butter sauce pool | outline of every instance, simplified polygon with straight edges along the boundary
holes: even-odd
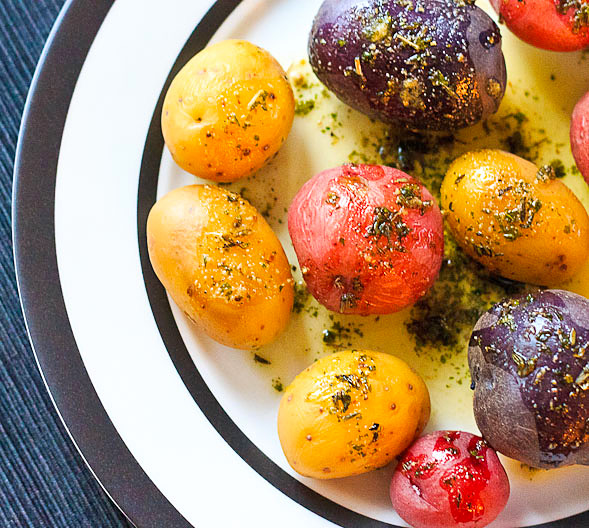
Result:
[[[274,161],[251,178],[229,185],[229,189],[240,192],[264,214],[282,242],[291,264],[298,267],[286,228],[287,208],[303,183],[320,171],[348,162],[393,163],[397,160],[413,167],[406,171],[419,178],[435,195],[450,161],[465,151],[484,147],[510,150],[540,165],[561,161],[554,166],[559,174],[565,173],[563,180],[588,208],[589,192],[580,175],[574,173],[568,138],[569,117],[574,104],[589,86],[589,57],[584,59],[582,53],[552,54],[536,50],[516,40],[505,28],[501,26],[509,80],[506,95],[498,113],[483,123],[460,132],[452,139],[444,135],[431,139],[411,135],[399,143],[396,132],[349,109],[328,93],[309,75],[309,65],[295,63],[290,72],[298,103],[298,113],[290,136]],[[376,317],[341,316],[323,309],[299,287],[295,312],[285,333],[275,342],[251,353],[249,360],[256,376],[247,383],[255,383],[277,409],[281,394],[278,389],[286,387],[301,370],[317,359],[345,347],[366,348],[395,354],[411,364],[426,381],[432,398],[432,417],[427,430],[460,429],[476,432],[466,355],[467,341],[477,314],[505,294],[522,288],[511,283],[499,284],[471,269],[472,263],[447,243],[446,266],[431,298],[398,314]],[[558,486],[574,469],[559,470],[555,472],[531,471],[514,461],[506,464],[514,488]],[[370,490],[380,488],[389,479],[384,470],[345,482],[336,482],[325,491],[344,497],[348,488],[355,488],[354,496],[371,495],[370,503],[379,513],[380,501]],[[589,263],[574,279],[562,287],[589,297]],[[519,512],[527,501],[514,494],[506,511]],[[263,429],[272,435],[274,415],[268,411],[269,426]],[[446,316],[446,325],[435,324],[438,316]],[[509,516],[512,525],[516,524],[518,517]],[[302,47],[297,58],[306,56]],[[298,268],[294,278],[301,280]]]
[[[566,68],[555,59],[543,72],[543,83],[529,84],[534,75],[518,80],[517,71],[529,71],[530,62],[520,55],[508,52],[506,60],[513,62],[507,93],[499,112],[477,126],[451,134],[425,134],[400,131],[371,120],[342,104],[319,83],[305,60],[294,63],[289,71],[297,102],[297,116],[291,137],[274,163],[249,181],[233,185],[262,210],[284,242],[286,210],[299,185],[321,169],[347,162],[385,164],[398,167],[419,178],[439,199],[439,188],[447,167],[454,158],[467,151],[487,147],[514,152],[540,165],[549,165],[588,207],[589,193],[573,162],[568,143],[568,120],[577,92],[582,94],[583,84],[576,78],[577,90],[572,92]],[[399,314],[376,317],[343,316],[326,310],[307,294],[297,268],[295,275],[299,281],[293,319],[289,329],[279,342],[264,348],[259,354],[272,358],[272,377],[287,385],[294,375],[279,357],[284,355],[301,357],[302,350],[309,361],[343,347],[365,347],[398,353],[417,369],[432,388],[435,414],[436,401],[454,399],[453,414],[458,413],[468,423],[472,414],[469,389],[470,381],[466,364],[466,346],[472,327],[482,312],[504,296],[526,290],[529,286],[492,276],[462,253],[450,236],[446,233],[446,253],[440,277],[430,293],[415,305]],[[588,264],[572,280],[561,286],[589,297]],[[301,338],[293,339],[298,332],[308,337],[308,345],[290,354],[278,353],[288,343],[301,343]],[[581,54],[569,57],[570,67],[587,63]],[[287,238],[287,249],[292,265],[298,266]],[[534,50],[525,49],[528,54],[538,53]],[[264,192],[270,184],[271,193]],[[508,41],[518,47],[526,46]]]

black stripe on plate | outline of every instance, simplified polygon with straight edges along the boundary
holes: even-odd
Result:
[[[56,256],[54,218],[56,171],[62,135],[68,110],[77,80],[89,50],[114,0],[71,0],[61,11],[46,45],[37,68],[25,107],[17,151],[13,187],[13,234],[16,270],[21,301],[30,338],[41,373],[64,425],[84,459],[104,489],[134,525],[147,528],[191,528],[189,524],[156,487],[139,465],[117,432],[104,409],[87,373],[77,347],[67,314],[59,279]]]

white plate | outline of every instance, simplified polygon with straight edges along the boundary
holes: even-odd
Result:
[[[153,274],[146,255],[145,219],[158,194],[194,180],[175,166],[164,149],[158,122],[163,93],[175,71],[213,38],[247,38],[271,51],[285,67],[304,54],[308,31],[320,0],[116,0],[71,0],[63,10],[43,53],[27,104],[18,151],[14,193],[14,241],[19,286],[29,332],[45,381],[74,441],[103,486],[134,523],[141,527],[334,526],[365,527],[405,526],[390,507],[387,495],[391,468],[360,477],[334,481],[315,481],[298,476],[290,469],[281,452],[275,428],[279,394],[272,389],[268,374],[252,361],[252,354],[230,350],[195,332],[166,296]],[[573,467],[530,482],[523,478],[512,478],[513,493],[507,508],[492,527],[528,526],[577,514],[587,508],[589,471]],[[470,417],[436,416],[429,428],[475,428]],[[307,364],[309,357],[290,354],[283,362],[284,381]],[[281,157],[268,172],[302,154],[286,144]],[[310,335],[288,328],[292,349]],[[588,514],[550,526],[589,525]],[[304,144],[301,127],[294,129],[298,149]],[[299,183],[290,181],[286,195],[291,196]],[[284,242],[287,233],[276,224]]]

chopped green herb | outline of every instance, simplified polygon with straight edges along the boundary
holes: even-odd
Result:
[[[566,174],[566,169],[562,161],[557,159],[553,160],[550,164],[553,169],[554,169],[555,177],[558,178],[562,178],[567,175]]]
[[[295,114],[300,116],[304,116],[311,112],[315,107],[315,101],[312,99],[301,101],[297,101],[295,108]]]
[[[271,361],[268,360],[261,356],[256,353],[255,355],[254,353],[254,361],[261,364],[267,365],[271,364]]]

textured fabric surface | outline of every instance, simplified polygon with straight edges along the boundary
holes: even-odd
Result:
[[[0,527],[130,527],[129,523],[106,496],[80,457],[56,414],[37,368],[27,337],[16,288],[11,242],[11,203],[12,173],[19,126],[26,96],[41,49],[65,0],[0,0],[0,307]]]

